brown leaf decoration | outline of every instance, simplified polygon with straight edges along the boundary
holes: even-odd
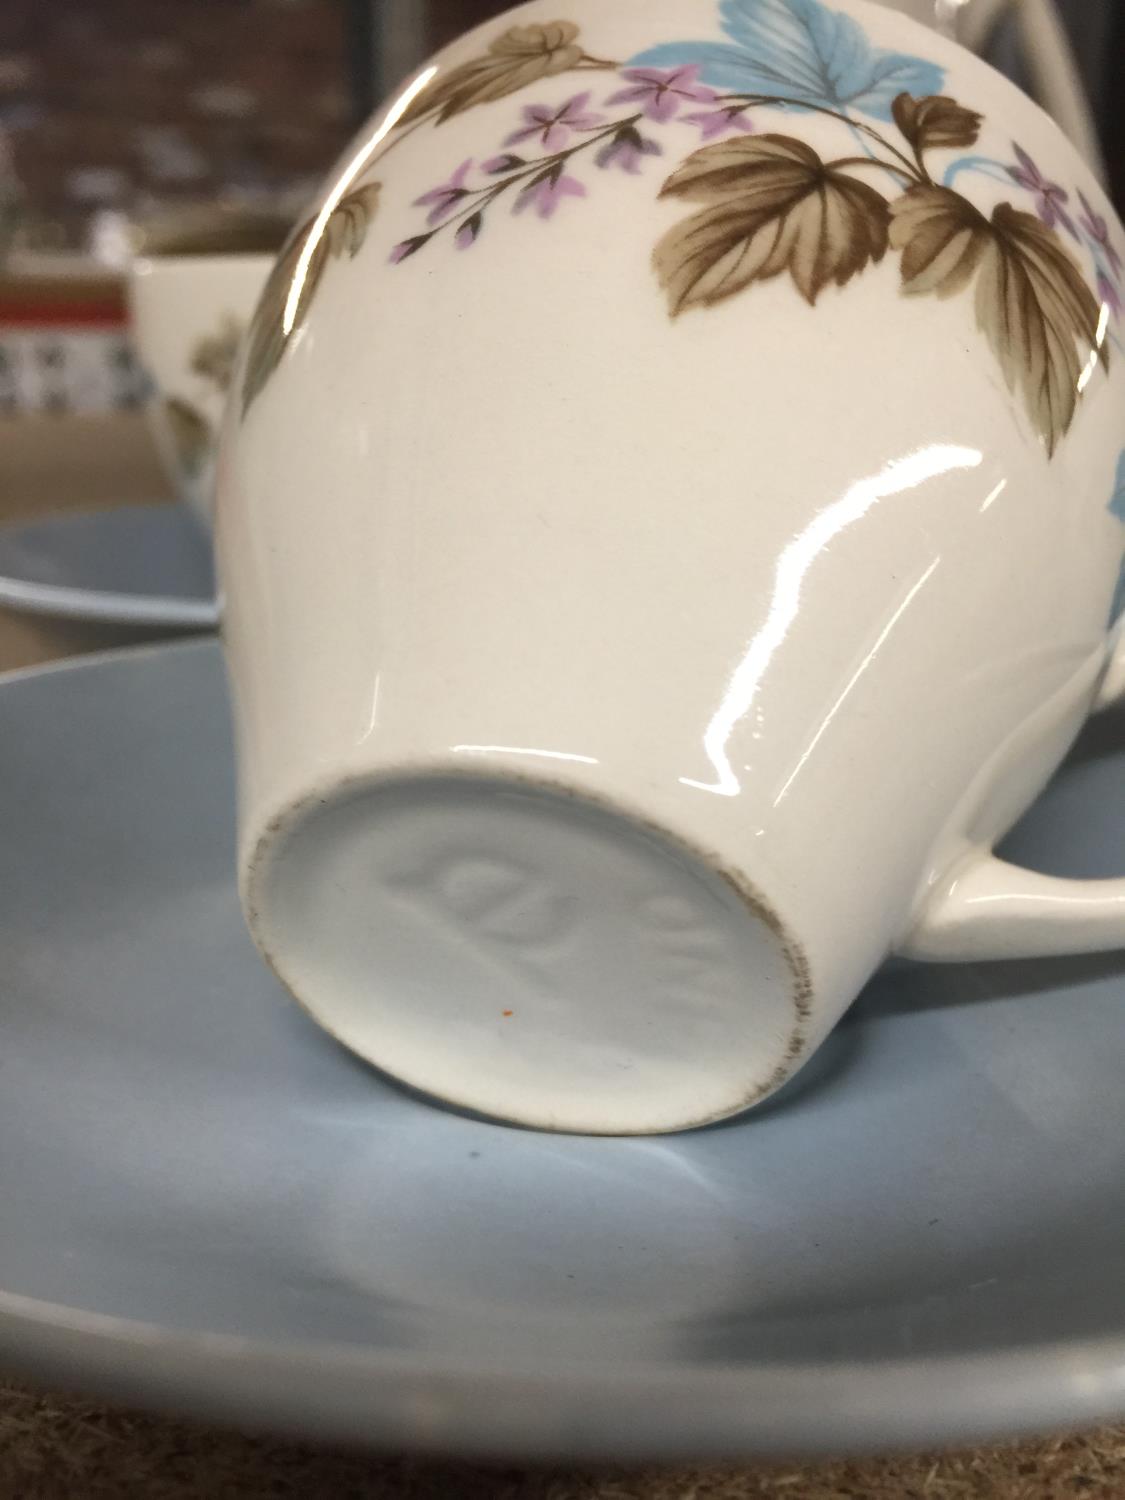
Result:
[[[895,121],[904,137],[919,153],[926,150],[969,147],[976,143],[982,121],[981,115],[960,105],[947,96],[928,96],[919,99],[902,92],[893,102],[892,108]]]
[[[475,105],[500,99],[542,79],[574,68],[583,58],[582,48],[576,44],[579,28],[571,22],[558,21],[512,27],[490,42],[487,54],[441,73],[414,99],[402,118],[407,123],[438,110],[437,119],[441,122]]]
[[[211,444],[213,435],[210,422],[193,404],[178,397],[170,397],[163,402],[163,411],[166,429],[171,440],[181,469],[190,477],[195,477],[201,470]]]
[[[998,205],[992,219],[994,235],[983,256],[976,291],[976,317],[999,359],[1010,390],[1019,389],[1051,456],[1071,424],[1080,392],[1079,381],[1092,353],[1098,349],[1099,306],[1076,263],[1058,237],[1036,217],[1005,204]],[[1108,352],[1103,339],[1100,354],[1108,369]]]
[[[875,189],[842,173],[798,139],[779,135],[762,135],[725,141],[696,151],[667,179],[660,196],[674,196],[710,205],[668,231],[655,248],[653,264],[668,295],[673,316],[692,306],[715,304],[752,284],[788,271],[803,296],[812,305],[829,281],[841,286],[886,252],[889,215],[886,201]]]
[[[193,373],[208,381],[219,391],[225,393],[229,388],[232,379],[243,328],[240,321],[228,312],[222,318],[215,332],[198,340],[191,351],[190,368]]]
[[[903,290],[913,294],[932,292],[944,297],[963,289],[976,277],[975,316],[999,361],[1009,389],[1019,393],[1051,456],[1074,418],[1083,372],[1094,350],[1108,369],[1108,349],[1098,342],[1099,306],[1080,269],[1059,237],[1036,217],[1005,203],[997,206],[990,221],[952,189],[917,188],[892,205],[891,243],[903,252]]]
[[[976,270],[992,233],[988,220],[966,199],[951,189],[933,186],[915,188],[891,204],[890,244],[903,253],[902,266],[903,291],[912,295],[936,293],[939,297],[947,297],[964,289]]]
[[[307,269],[296,304],[292,326],[287,333],[284,328],[284,316],[292,285],[315,219],[300,226],[281,253],[265,285],[250,326],[242,393],[242,409],[244,415],[279,363],[293,333],[301,328],[329,258],[338,258],[346,252],[352,258],[361,248],[378,203],[380,184],[370,183],[345,194],[329,217],[309,259]]]

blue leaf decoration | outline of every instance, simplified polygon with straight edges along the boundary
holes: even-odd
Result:
[[[892,118],[891,106],[896,95],[906,91],[918,97],[941,92],[945,71],[925,59],[873,48],[859,24],[851,16],[830,10],[818,0],[724,0],[720,7],[721,23],[731,43],[675,42],[651,48],[630,60],[630,65],[669,67],[696,64],[703,80],[711,86],[735,92],[785,97],[799,107],[820,106],[844,112],[852,109],[884,121]]]
[[[653,67],[670,69],[687,65],[699,65],[701,78],[711,86],[736,92],[764,92],[777,93],[785,80],[771,79],[769,90],[761,87],[763,75],[759,69],[753,69],[749,59],[738,47],[720,42],[698,42],[684,41],[657,45],[630,58],[626,67]]]
[[[1125,612],[1125,564],[1123,564],[1118,580],[1111,607],[1109,623],[1110,628],[1114,627]]]
[[[1114,493],[1108,507],[1111,513],[1119,520],[1125,523],[1125,451],[1123,451],[1119,459],[1117,468]]]

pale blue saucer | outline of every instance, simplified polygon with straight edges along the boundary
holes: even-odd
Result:
[[[221,656],[213,640],[136,651],[6,679],[0,686],[0,1358],[4,1371],[225,1420],[401,1449],[559,1457],[680,1458],[921,1447],[1121,1417],[1125,1405],[1125,956],[1003,965],[897,969],[880,977],[815,1062],[771,1106],[739,1121],[680,1137],[618,1141],[533,1134],[448,1113],[385,1082],[313,1027],[262,967],[243,928],[234,887],[233,768]],[[1103,720],[1011,843],[1020,859],[1061,874],[1099,876],[1125,870],[1125,723]]]
[[[219,623],[210,542],[202,527],[184,504],[118,506],[88,513],[63,513],[33,522],[0,527],[0,606],[26,612],[101,623],[171,630],[212,629]]]

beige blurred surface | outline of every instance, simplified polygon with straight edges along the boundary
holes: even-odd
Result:
[[[0,419],[0,525],[42,518],[58,513],[88,511],[123,503],[167,503],[172,497],[140,413],[127,412],[108,416],[23,416]],[[152,633],[0,609],[0,672],[56,659],[151,640]]]
[[[625,1471],[470,1465],[360,1456],[174,1421],[4,1382],[0,1372],[0,1500],[240,1500],[245,1497],[303,1500],[657,1500],[1071,1500],[1079,1496],[1125,1500],[1125,1427],[1089,1435],[964,1453],[817,1465]],[[120,503],[161,502],[171,498],[138,414],[108,418],[26,418],[0,421],[0,523]],[[128,632],[0,611],[0,671],[143,639]]]
[[[1072,1500],[1077,1497],[1125,1497],[1125,1427],[1090,1435],[946,1455],[839,1462],[807,1468],[792,1464],[654,1469],[524,1467],[361,1455],[193,1425],[0,1383],[0,1495],[6,1500],[248,1500],[578,1500]]]
[[[128,411],[106,416],[78,416],[64,415],[16,416],[0,419],[0,515],[4,521],[35,517],[58,511],[89,510],[112,504],[170,500],[171,494],[140,412]]]

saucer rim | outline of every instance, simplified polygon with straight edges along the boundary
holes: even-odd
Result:
[[[1125,1336],[1042,1340],[1000,1350],[907,1357],[689,1363],[672,1359],[626,1361],[510,1358],[397,1350],[325,1340],[237,1336],[105,1314],[0,1288],[0,1361],[6,1374],[165,1412],[363,1447],[416,1453],[572,1461],[673,1461],[820,1457],[916,1450],[1094,1426],[1125,1413]],[[135,660],[221,653],[213,636],[120,647],[0,674],[0,689],[57,674],[128,670]]]
[[[466,1356],[383,1353],[326,1341],[279,1341],[191,1331],[89,1311],[0,1291],[0,1353],[9,1372],[175,1414],[190,1414],[229,1425],[254,1424],[282,1434],[410,1453],[575,1461],[666,1461],[825,1458],[913,1451],[1075,1430],[1118,1419],[1125,1406],[1125,1341],[1115,1338],[1060,1341],[994,1355],[955,1355],[924,1359],[733,1363],[693,1369],[667,1360],[616,1367],[571,1358],[546,1369],[527,1360],[492,1362]]]
[[[0,607],[24,615],[107,625],[191,631],[216,629],[219,623],[220,610],[217,598],[132,593],[84,587],[80,585],[36,582],[0,572]],[[152,510],[150,505],[123,502],[90,512],[50,511],[5,522],[1,530],[13,532],[54,521],[60,524],[73,517],[96,515],[101,511],[114,514],[132,510]],[[170,508],[184,509],[181,501]]]

